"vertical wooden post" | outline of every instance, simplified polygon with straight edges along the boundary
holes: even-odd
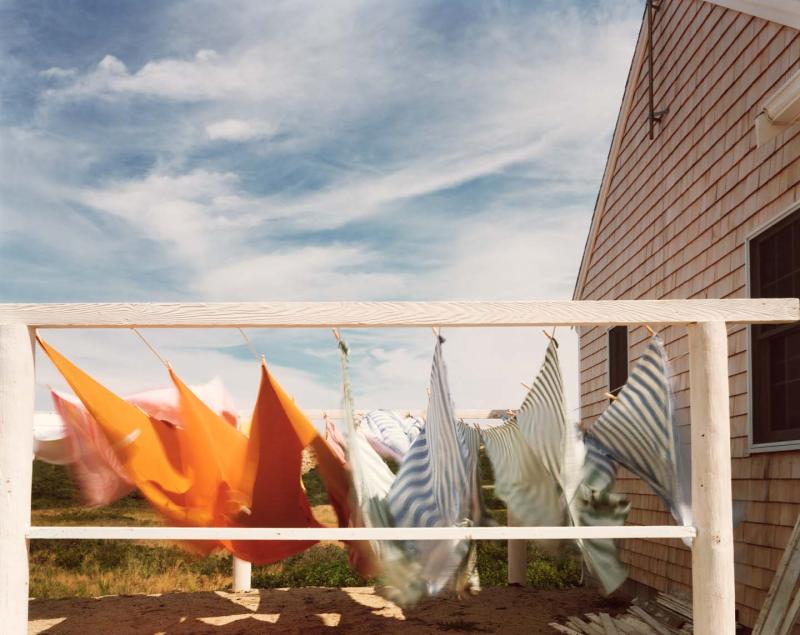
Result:
[[[30,521],[33,449],[34,379],[33,349],[29,329],[23,325],[0,325],[0,630],[11,635],[24,635],[28,630],[27,624],[29,589],[27,531]]]
[[[525,586],[527,582],[527,540],[511,539],[507,541],[508,555],[508,583]],[[519,526],[519,523],[513,515],[512,511],[509,509],[507,515],[508,526]]]
[[[692,459],[692,509],[697,532],[692,549],[692,576],[694,629],[696,633],[713,633],[721,635],[735,635],[735,599],[732,506],[727,330],[725,322],[709,322],[688,325],[690,368],[690,388]]]
[[[235,556],[233,558],[233,586],[232,590],[235,592],[245,592],[251,590],[251,582],[252,564]]]

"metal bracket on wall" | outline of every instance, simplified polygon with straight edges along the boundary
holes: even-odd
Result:
[[[653,34],[653,20],[655,12],[660,8],[660,2],[653,0],[647,0],[646,8],[648,33],[648,72],[649,130],[649,139],[654,139],[656,122],[661,122],[662,118],[668,113],[669,109],[667,108],[656,111],[654,103]]]

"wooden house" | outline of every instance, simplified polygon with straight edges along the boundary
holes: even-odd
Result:
[[[580,300],[627,299],[785,297],[800,296],[800,104],[800,3],[793,0],[663,0],[648,4],[632,62],[573,297]],[[800,325],[728,327],[733,498],[746,502],[746,518],[735,530],[736,601],[740,622],[753,626],[800,509]],[[596,418],[610,402],[606,394],[620,387],[649,337],[644,328],[581,328],[580,333],[581,420],[585,424]],[[633,540],[622,542],[622,557],[629,567],[631,591],[689,592],[691,585],[691,554],[679,541]],[[677,417],[686,440],[689,421],[688,353],[686,327],[668,327],[660,331],[671,361]],[[633,501],[629,523],[648,525],[671,524],[670,514],[643,482],[622,470],[617,487]]]

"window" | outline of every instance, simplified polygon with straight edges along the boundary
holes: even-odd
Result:
[[[796,324],[752,325],[751,330],[752,394],[751,398],[752,440],[754,445],[796,441],[800,440],[800,327]],[[751,239],[749,244],[751,296],[755,298],[766,297],[800,297],[800,211],[795,211]]]
[[[628,331],[626,326],[616,326],[608,330],[608,375],[609,383],[608,390],[613,396],[623,387],[628,377]]]

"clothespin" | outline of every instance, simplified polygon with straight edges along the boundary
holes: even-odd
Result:
[[[433,333],[436,338],[440,337],[440,328],[438,327],[434,327],[432,326],[431,328]]]
[[[607,398],[613,401],[617,400],[618,398],[617,396],[609,392],[607,392],[603,395]]]
[[[511,410],[512,409],[507,409],[506,413],[510,416],[514,416],[516,414],[515,411]]]
[[[655,332],[649,325],[645,324],[644,327],[648,332],[650,336],[650,337],[654,337],[656,334]]]
[[[542,332],[549,340],[553,341],[555,338],[554,339],[556,328],[554,325],[552,333],[548,333],[543,328]]]
[[[337,342],[341,343],[341,335],[338,329],[338,328],[333,327],[332,330],[334,336],[337,341]]]
[[[520,382],[522,387],[529,391],[532,389],[531,386],[528,385],[523,382]]]

